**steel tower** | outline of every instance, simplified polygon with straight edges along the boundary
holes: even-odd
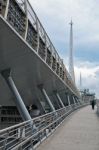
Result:
[[[74,70],[73,57],[73,23],[71,19],[70,26],[70,43],[69,56],[69,72],[74,83],[75,83],[75,79]]]

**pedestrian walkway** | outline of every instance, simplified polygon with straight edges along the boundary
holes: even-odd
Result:
[[[67,118],[66,119],[62,125],[55,131],[53,135],[52,135],[37,148],[37,150],[99,150],[99,118],[96,113],[96,107],[94,111],[93,109],[92,111],[91,106],[87,106],[75,112]]]

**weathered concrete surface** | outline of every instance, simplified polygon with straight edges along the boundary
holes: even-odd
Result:
[[[53,133],[55,134],[51,136],[38,147],[37,150],[99,150],[99,119],[96,113],[96,109],[93,111],[91,108],[91,106],[87,106],[87,107],[81,109],[77,111],[72,115],[71,114],[70,118],[67,118],[61,127],[60,127]]]

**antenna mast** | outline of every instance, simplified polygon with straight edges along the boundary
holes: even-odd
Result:
[[[70,26],[70,44],[69,57],[69,72],[74,83],[75,83],[75,79],[74,70],[73,57],[73,23],[71,19]]]

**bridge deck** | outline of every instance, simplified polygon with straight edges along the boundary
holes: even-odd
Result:
[[[54,135],[50,136],[45,142],[40,145],[37,150],[99,150],[99,119],[96,113],[96,110],[92,111],[90,106],[86,106],[88,107],[82,108],[82,109],[75,112],[69,117],[66,120],[60,128],[56,131]]]

